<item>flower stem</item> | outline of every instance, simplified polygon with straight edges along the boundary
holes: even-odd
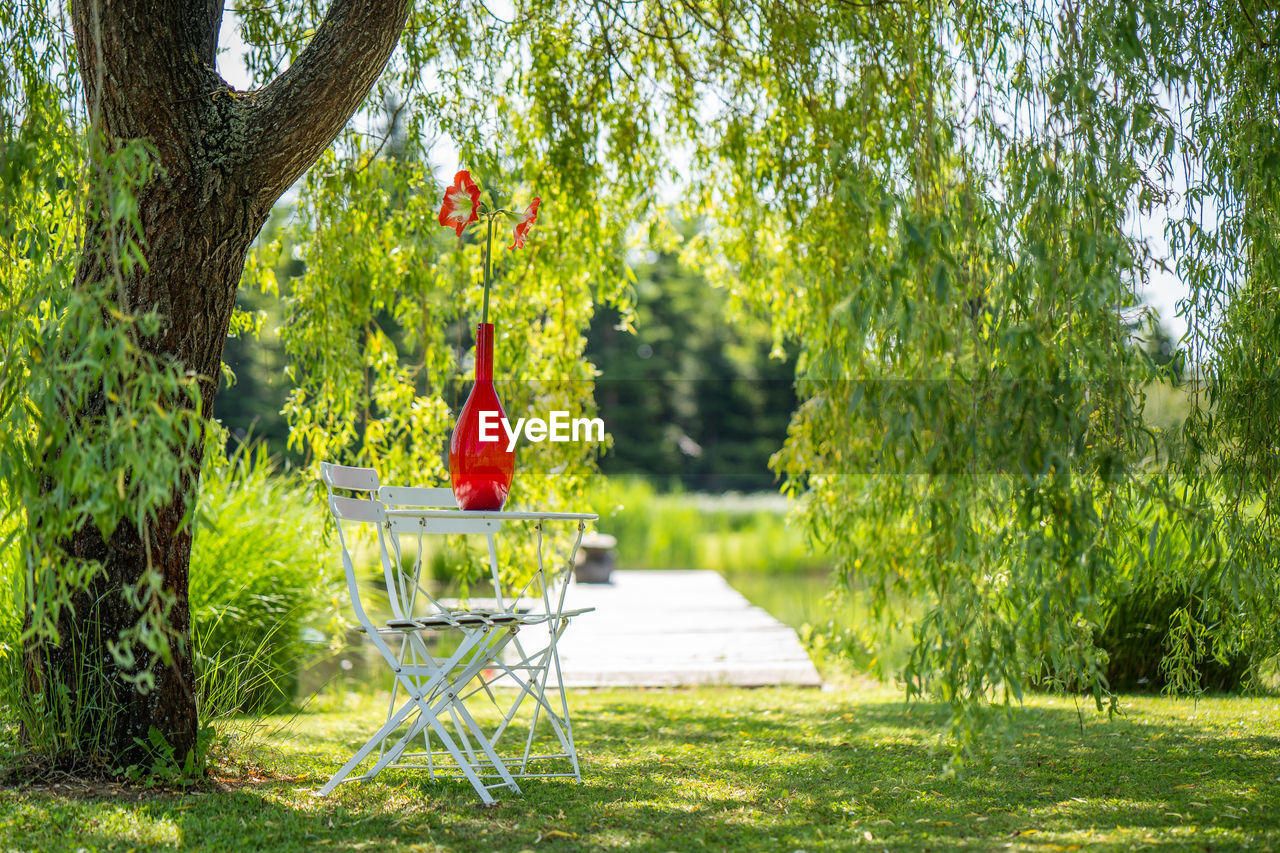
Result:
[[[482,317],[482,323],[487,324],[488,320],[489,298],[491,279],[491,266],[493,223],[493,219],[490,215],[487,219],[487,234],[484,255],[484,274],[483,278],[484,286]]]

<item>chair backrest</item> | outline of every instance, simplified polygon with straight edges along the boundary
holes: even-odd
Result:
[[[489,518],[425,517],[393,517],[388,519],[389,531],[394,534],[465,534],[492,533],[498,531],[502,525],[501,521]],[[457,503],[450,488],[403,487],[387,485],[378,489],[378,499],[389,509],[438,509],[457,510]]]
[[[350,602],[358,622],[362,625],[368,638],[389,662],[396,659],[367,614],[362,604],[353,560],[343,530],[343,522],[369,523],[375,525],[378,531],[379,545],[385,572],[387,563],[383,532],[385,521],[385,509],[379,501],[336,496],[329,493],[329,509],[334,521],[340,543]],[[326,476],[326,484],[332,489],[334,482]],[[349,482],[339,478],[338,482]]]
[[[378,491],[379,482],[377,473],[375,469],[366,467],[342,466],[327,462],[321,462],[321,475],[331,495],[334,489],[369,492],[371,496]]]
[[[500,523],[491,520],[409,517],[389,517],[386,526],[388,536],[398,556],[401,552],[400,536],[416,540],[416,551],[413,565],[402,574],[406,583],[401,603],[407,615],[416,613],[420,602],[426,603],[434,614],[449,609],[422,586],[424,548],[423,535],[430,534],[482,533],[496,530]],[[450,487],[412,487],[387,485],[378,488],[378,497],[387,509],[422,509],[457,510],[457,502]]]
[[[359,621],[370,631],[373,627],[363,608],[360,598],[354,563],[346,539],[342,522],[372,523],[379,526],[379,537],[381,541],[381,525],[385,519],[385,509],[379,502],[342,497],[330,494],[328,501],[330,512],[333,517],[342,553],[343,565],[348,587],[349,596],[353,608]]]
[[[329,500],[331,512],[336,519],[359,522],[372,523],[381,525],[385,520],[385,508],[380,502],[372,500],[363,500],[338,496],[330,496]]]
[[[376,496],[379,488],[379,478],[375,469],[368,467],[344,466],[322,461],[320,474],[326,486],[331,513],[336,523],[340,543],[343,549],[344,568],[348,576],[348,584],[353,606],[362,622],[367,622],[358,595],[353,561],[342,530],[342,521],[368,523],[376,525],[379,547],[379,555],[392,613],[395,618],[404,618],[400,600],[404,582],[399,569],[399,554],[388,548],[385,508]],[[335,489],[366,495],[364,499],[334,495]]]

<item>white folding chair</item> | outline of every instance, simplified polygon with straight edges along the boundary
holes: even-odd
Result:
[[[340,782],[371,779],[393,763],[420,733],[431,731],[458,772],[470,782],[484,803],[494,802],[490,789],[504,787],[519,793],[520,789],[459,695],[515,636],[498,613],[492,618],[460,618],[446,612],[415,620],[403,606],[404,579],[387,543],[388,522],[384,505],[375,498],[360,499],[333,495],[335,489],[373,495],[378,487],[376,472],[368,468],[353,468],[322,463],[322,475],[329,493],[329,506],[336,525],[351,604],[358,623],[394,674],[392,707],[381,727],[318,792],[321,797],[330,793]],[[372,621],[362,603],[355,568],[343,524],[374,525],[392,617],[379,626]],[[428,635],[456,634],[457,647],[436,655],[429,649]],[[380,753],[371,768],[358,777],[349,775],[376,751]],[[500,780],[491,784],[483,780],[474,768],[480,763],[488,767],[486,776]],[[403,727],[407,731],[388,748],[385,744]],[[400,705],[395,707],[395,693],[406,694]],[[453,722],[454,733],[450,732],[445,720]],[[398,639],[399,650],[391,648]]]
[[[525,582],[512,588],[500,567],[496,535],[504,520],[500,518],[454,517],[447,513],[400,516],[392,512],[388,526],[393,562],[404,565],[402,538],[413,539],[416,546],[412,567],[402,573],[401,601],[406,601],[412,618],[488,619],[510,626],[511,644],[489,650],[490,662],[459,697],[461,703],[484,694],[501,717],[484,732],[514,778],[553,777],[581,778],[564,688],[560,676],[557,642],[572,618],[591,609],[564,610],[564,594],[586,523],[578,520],[575,542],[557,570],[549,571],[544,561],[542,520],[534,521],[537,561]],[[485,534],[493,597],[484,601],[437,598],[423,586],[424,537],[445,534]],[[389,486],[379,488],[378,496],[388,510],[456,508],[451,490]],[[405,760],[419,759],[433,775],[448,773],[450,768],[440,766],[448,751],[432,750],[429,733],[424,732],[425,751],[404,756]],[[559,692],[558,708],[547,698],[546,689],[550,675]],[[493,779],[493,770],[482,767],[481,775]]]

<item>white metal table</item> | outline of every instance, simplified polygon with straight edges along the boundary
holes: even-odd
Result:
[[[443,679],[434,691],[453,722],[456,749],[441,749],[432,744],[433,726],[421,719],[377,762],[383,766],[425,769],[432,776],[460,776],[469,779],[485,802],[492,801],[488,788],[506,787],[519,792],[515,779],[551,777],[581,778],[556,643],[573,617],[589,610],[565,610],[565,596],[586,525],[599,517],[593,513],[534,511],[469,511],[414,506],[438,491],[385,486],[377,494],[385,506],[386,537],[394,565],[400,567],[393,593],[399,600],[402,618],[420,626],[445,625],[458,630],[482,653],[483,667],[470,666],[456,678]],[[423,538],[438,534],[486,535],[493,599],[447,599],[434,597],[422,583]],[[530,522],[536,535],[536,565],[524,584],[513,584],[503,575],[496,538],[499,529],[513,522]],[[544,524],[572,523],[577,529],[570,548],[549,567],[544,556]],[[443,658],[406,634],[401,641],[401,662],[407,666]],[[466,708],[467,701],[486,697],[499,712],[500,721],[485,728]],[[546,696],[549,677],[553,678],[560,702],[553,704]],[[411,564],[405,568],[405,545],[414,540],[417,547]],[[410,753],[407,746],[421,734],[423,749]],[[388,716],[394,713],[396,698],[394,686]]]

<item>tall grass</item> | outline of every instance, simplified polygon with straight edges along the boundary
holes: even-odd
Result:
[[[617,537],[617,561],[621,568],[662,569],[710,569],[725,573],[759,572],[764,573],[815,572],[831,567],[825,554],[813,545],[803,531],[787,522],[788,501],[777,494],[742,495],[734,493],[718,496],[677,492],[661,493],[641,478],[614,477],[602,480],[588,497],[589,504],[600,514],[599,530]]]
[[[9,725],[15,722],[11,717],[19,699],[17,693],[21,684],[21,649],[20,640],[22,613],[22,578],[17,537],[20,519],[11,515],[7,491],[0,484],[0,706],[5,710],[0,715],[0,727]]]
[[[1253,531],[1223,525],[1232,499],[1215,489],[1200,497],[1190,487],[1176,486],[1181,503],[1150,499],[1127,505],[1123,516],[1112,515],[1119,543],[1115,549],[1114,584],[1106,603],[1107,617],[1096,643],[1107,652],[1106,675],[1112,689],[1163,689],[1174,692],[1229,691],[1266,686],[1266,675],[1280,652],[1280,623],[1274,616],[1275,596],[1250,596],[1246,573],[1271,572],[1270,588],[1277,591],[1274,566],[1280,563],[1280,546]],[[1261,511],[1256,504],[1245,513]]]
[[[79,662],[75,685],[60,685],[58,691],[47,694],[34,694],[26,689],[22,641],[23,622],[26,611],[26,571],[22,561],[23,545],[20,539],[26,523],[21,511],[11,505],[9,495],[0,483],[0,730],[4,747],[53,766],[70,769],[101,761],[103,757],[82,754],[77,750],[67,750],[66,745],[97,741],[106,727],[107,718],[102,698],[103,682],[101,667],[87,655],[72,656]],[[19,744],[18,729],[24,734]]]
[[[227,458],[211,447],[195,515],[189,589],[199,713],[202,728],[233,713],[277,710],[293,700],[300,664],[314,647],[303,640],[306,628],[336,629],[339,597],[338,574],[323,536],[323,516],[301,481],[279,473],[263,450],[244,451]],[[56,754],[57,740],[80,741],[74,733],[103,724],[107,712],[90,688],[101,676],[85,669],[85,687],[59,696],[32,695],[24,689],[21,638],[25,578],[20,558],[21,517],[8,513],[7,497],[0,483],[0,730],[5,746],[16,746],[16,727],[21,721],[27,735],[20,751],[34,757]]]
[[[313,647],[303,639],[306,628],[327,630],[336,626],[340,586],[323,535],[323,517],[302,481],[278,473],[263,449],[244,450],[206,466],[196,517],[190,575],[190,600],[201,716],[206,720],[230,713],[272,710],[292,701],[302,661]]]

